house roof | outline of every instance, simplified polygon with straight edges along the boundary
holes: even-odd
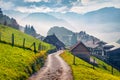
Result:
[[[112,51],[120,48],[120,44],[116,43],[117,42],[113,42],[105,45],[106,46],[115,46],[108,51]]]
[[[58,48],[63,47],[64,48],[65,47],[64,43],[59,40],[56,36],[55,34],[51,35],[48,35],[43,41],[53,45],[57,47]]]
[[[91,51],[88,49],[89,48],[85,46],[87,45],[84,45],[80,40],[79,42],[72,47],[71,47],[70,51],[71,51],[76,48],[79,44],[83,44],[82,45],[87,48],[88,51]]]

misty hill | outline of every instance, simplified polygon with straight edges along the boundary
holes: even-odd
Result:
[[[120,39],[116,42],[120,44]]]
[[[71,37],[73,34],[73,32],[63,27],[60,27],[56,26],[51,28],[50,29],[47,34],[48,35],[50,35],[55,34],[58,38],[60,40],[66,45],[70,45],[71,41],[70,42]]]
[[[65,45],[57,38],[55,34],[51,35],[48,35],[43,41],[53,45],[56,46],[57,49],[61,49],[65,47]]]
[[[120,22],[120,18],[119,20],[120,16],[120,9],[119,9],[112,7],[107,7],[105,8],[99,9],[99,10],[87,13],[84,15],[83,15],[85,20],[87,21],[101,23],[111,23],[109,22],[115,23],[113,22],[117,23]]]
[[[24,20],[33,20],[46,21],[61,21],[53,16],[49,15],[45,13],[32,13],[30,14],[26,17],[25,16]]]
[[[16,29],[19,29],[20,27],[20,26],[14,18],[10,18],[9,16],[4,15],[0,7],[0,24],[6,25]]]
[[[58,38],[59,40],[63,42],[66,46],[70,46],[75,44],[79,41],[83,41],[81,42],[86,43],[93,44],[93,40],[95,44],[96,43],[100,41],[100,40],[95,37],[90,35],[83,31],[81,31],[78,33],[73,32],[63,27],[60,27],[56,26],[54,27],[53,27],[49,30],[47,35],[50,35],[55,34]]]
[[[52,13],[53,12],[49,13],[49,14],[61,19],[61,18],[69,22],[69,19],[71,21],[72,20],[74,22],[73,20],[80,22],[80,21],[85,22],[89,22],[89,21],[93,23],[95,22],[100,23],[104,23],[109,22],[107,23],[112,22],[113,23],[114,22],[118,22],[116,23],[120,22],[120,18],[119,20],[120,16],[120,9],[112,7],[107,7],[94,11],[83,14],[74,13],[74,12],[60,13],[56,13],[58,12],[54,13],[55,12]]]
[[[84,26],[88,26],[88,30],[92,30],[95,29],[97,30],[96,32],[100,31],[101,32],[112,32],[110,31],[115,32],[120,32],[119,29],[120,29],[119,25],[120,27],[120,9],[112,7],[106,7],[98,10],[89,12],[84,14],[80,14],[72,12],[62,13],[49,13],[49,14],[61,19],[63,19],[72,25],[77,28],[79,28],[80,24],[82,26],[86,25]],[[97,26],[97,29],[96,28]]]
[[[60,25],[64,23],[64,24],[70,25],[65,20],[57,18],[55,16],[50,15],[46,13],[32,13],[22,19],[22,21],[25,21],[25,22],[30,22],[34,24],[34,23],[37,23],[38,24],[39,23],[39,24],[41,23],[43,25],[44,24],[45,25],[45,24],[48,24],[49,25],[50,24],[50,25]],[[35,22],[33,23],[33,22]]]

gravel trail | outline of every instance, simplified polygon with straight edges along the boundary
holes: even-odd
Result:
[[[56,52],[48,55],[48,57],[45,64],[43,68],[39,69],[41,70],[31,76],[28,80],[73,80],[72,72],[70,68],[66,62],[59,56],[62,52],[63,53],[62,49],[61,51]]]

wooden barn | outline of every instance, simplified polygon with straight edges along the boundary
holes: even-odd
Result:
[[[56,36],[55,34],[51,35],[48,35],[43,41],[45,42],[53,45],[56,46],[56,47],[59,51],[59,49],[64,49],[65,47],[64,43],[59,40]]]
[[[81,42],[77,43],[74,47],[73,46],[70,50],[73,54],[74,55],[86,61],[90,62],[90,50]]]

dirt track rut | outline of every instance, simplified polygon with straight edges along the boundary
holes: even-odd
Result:
[[[35,74],[34,74],[27,80],[73,80],[72,73],[71,69],[70,68],[67,64],[59,55],[62,53],[63,53],[63,51],[59,51],[52,54],[49,54],[45,64],[43,68],[39,69],[41,70],[39,71]]]

